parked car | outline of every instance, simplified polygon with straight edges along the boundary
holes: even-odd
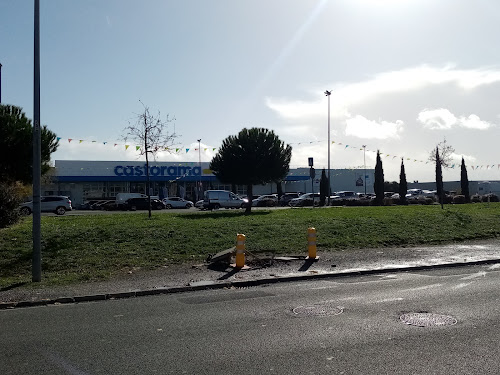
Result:
[[[204,200],[198,200],[195,204],[195,208],[201,209],[205,209],[204,208],[203,204]]]
[[[104,206],[111,203],[116,206],[115,201],[116,200],[100,200],[102,201],[98,201],[90,206],[90,209],[93,210],[104,210]]]
[[[193,202],[184,199],[179,197],[170,197],[168,198],[164,198],[162,201],[165,206],[165,208],[169,209],[174,208],[184,208],[188,209],[194,206]]]
[[[139,193],[118,193],[115,198],[116,198],[115,202],[117,206],[119,206],[124,205],[127,200],[131,198],[143,198],[147,197],[147,195]]]
[[[293,207],[297,207],[312,206],[313,204],[313,199],[314,201],[314,205],[319,205],[320,199],[320,194],[318,193],[306,193],[297,198],[290,200],[289,205]]]
[[[281,197],[279,201],[280,206],[287,206],[292,199],[297,198],[303,194],[299,192],[295,192],[297,193],[284,193]]]
[[[114,211],[119,209],[117,205],[116,204],[115,200],[109,200],[99,206],[99,209],[109,211]]]
[[[123,209],[126,210],[149,210],[148,199],[147,197],[141,197],[139,198],[131,198],[127,199],[123,205]],[[160,210],[165,208],[163,202],[157,199],[151,199],[151,209],[156,210]]]
[[[81,205],[79,209],[84,210],[90,210],[90,207],[94,204],[100,201],[96,200],[89,200],[91,201],[87,201]]]
[[[207,209],[232,208],[242,208],[247,206],[248,201],[229,191],[219,190],[206,190],[204,197],[204,208]]]
[[[262,195],[257,198],[258,199],[252,200],[252,206],[257,207],[273,207],[277,205],[278,203],[278,199],[276,195]]]
[[[40,202],[41,212],[53,212],[59,215],[64,215],[66,211],[71,211],[72,209],[71,200],[66,196],[42,196]],[[30,215],[33,210],[33,201],[29,201],[24,203],[20,205],[20,213],[24,215]]]

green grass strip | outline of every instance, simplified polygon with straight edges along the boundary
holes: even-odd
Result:
[[[93,280],[106,279],[136,267],[151,269],[178,262],[205,260],[207,256],[235,245],[237,232],[247,235],[246,245],[250,251],[283,254],[307,254],[307,228],[313,225],[318,231],[318,252],[333,252],[340,249],[361,248],[377,248],[391,246],[406,246],[455,242],[464,240],[497,237],[500,233],[500,203],[481,204],[449,205],[443,211],[439,205],[421,206],[303,208],[279,210],[257,210],[246,216],[242,210],[221,210],[216,212],[154,213],[152,219],[147,219],[147,213],[73,216],[42,216],[42,261],[44,284],[62,284]],[[22,222],[12,227],[0,230],[0,288],[31,279],[32,242],[31,238],[32,218],[25,218]]]

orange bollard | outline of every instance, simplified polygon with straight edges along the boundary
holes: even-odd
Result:
[[[316,240],[317,236],[315,227],[311,227],[309,228],[308,229],[308,255],[305,259],[311,260],[315,260],[319,259],[316,252],[317,248],[316,247]]]
[[[236,268],[244,268],[245,266],[245,244],[246,236],[243,234],[237,234],[236,255],[236,265],[235,263]]]

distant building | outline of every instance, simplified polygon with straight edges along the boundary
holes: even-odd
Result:
[[[146,193],[146,164],[142,161],[91,161],[55,160],[55,172],[50,182],[42,186],[42,195],[66,195],[70,197],[76,207],[88,200],[114,198],[116,194],[129,192]],[[210,189],[232,190],[230,185],[222,184],[209,169],[209,163],[183,162],[150,162],[151,195],[157,195],[161,197],[172,196],[181,196],[193,200],[202,199],[203,191]],[[332,191],[353,191],[361,193],[365,193],[364,180],[366,180],[366,192],[373,193],[374,169],[366,169],[366,176],[363,180],[364,169],[331,169],[330,174]],[[315,178],[311,181],[309,168],[291,169],[282,186],[283,192],[319,192],[319,182],[321,175],[321,169],[317,169]],[[268,194],[277,193],[277,186],[275,182],[264,185],[254,185],[253,194]],[[236,193],[246,195],[246,186],[236,186]]]

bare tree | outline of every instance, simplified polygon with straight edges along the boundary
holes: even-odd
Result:
[[[440,165],[445,168],[449,168],[453,163],[452,154],[456,151],[453,147],[447,143],[445,138],[443,141],[437,144],[437,146],[430,151],[429,157],[429,161],[436,163],[436,149],[438,152]]]
[[[156,155],[160,152],[170,152],[170,146],[172,146],[177,136],[175,132],[175,126],[173,132],[169,132],[169,126],[176,118],[170,118],[168,114],[164,120],[161,119],[160,112],[156,115],[151,114],[149,108],[141,102],[144,108],[143,112],[138,114],[134,123],[129,122],[129,126],[124,129],[125,134],[123,139],[127,142],[128,139],[136,142],[139,147],[140,155],[144,155],[146,160],[146,193],[148,197],[149,219],[151,215],[150,172],[149,161],[149,154],[156,160]]]

